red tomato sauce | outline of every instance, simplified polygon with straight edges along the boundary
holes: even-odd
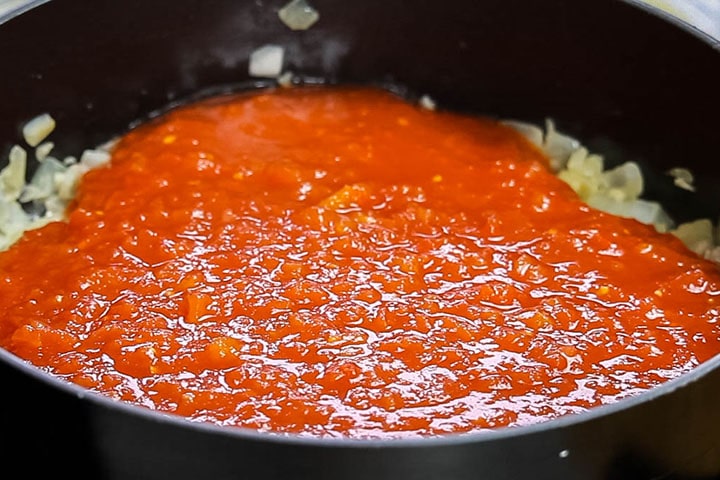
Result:
[[[720,352],[717,300],[720,278],[716,266],[695,256],[674,237],[657,233],[652,227],[592,210],[547,168],[544,156],[515,132],[491,120],[423,110],[380,90],[327,88],[282,90],[225,97],[179,108],[126,134],[114,149],[111,165],[86,174],[68,219],[31,232],[0,257],[0,345],[49,373],[119,400],[198,421],[281,433],[364,438],[438,435],[536,423],[634,395],[680,375]]]

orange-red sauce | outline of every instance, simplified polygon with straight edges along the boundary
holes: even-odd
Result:
[[[46,371],[116,399],[200,421],[317,436],[390,437],[452,433],[539,422],[636,394],[686,372],[720,351],[717,300],[720,278],[715,266],[691,254],[674,236],[657,234],[652,227],[592,210],[545,167],[546,159],[516,133],[492,121],[421,110],[384,92],[362,89],[295,89],[225,98],[180,108],[127,134],[115,149],[111,166],[87,173],[67,223],[54,223],[30,233],[0,257],[0,344]]]

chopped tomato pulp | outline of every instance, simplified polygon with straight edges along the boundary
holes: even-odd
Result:
[[[717,301],[720,279],[716,266],[691,254],[674,236],[658,234],[652,227],[592,210],[546,168],[546,159],[519,135],[494,121],[422,110],[379,90],[330,88],[271,91],[220,98],[182,107],[125,135],[114,149],[111,165],[86,174],[67,223],[55,223],[29,233],[0,258],[0,345],[46,371],[113,398],[198,421],[276,432],[319,436],[390,437],[447,434],[535,423],[634,395],[680,375],[720,352]]]

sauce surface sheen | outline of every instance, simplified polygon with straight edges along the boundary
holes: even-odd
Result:
[[[66,223],[54,223],[29,233],[0,258],[0,345],[46,371],[116,399],[201,421],[281,433],[379,438],[457,433],[535,423],[634,395],[680,375],[720,352],[716,299],[720,286],[717,267],[691,253],[674,236],[658,234],[652,227],[590,209],[547,168],[544,156],[515,132],[491,120],[423,110],[385,92],[368,89],[291,89],[225,97],[179,108],[126,134],[114,149],[111,165],[86,174]]]

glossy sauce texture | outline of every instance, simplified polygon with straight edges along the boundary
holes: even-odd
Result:
[[[716,299],[720,291],[717,267],[687,251],[678,240],[639,223],[593,211],[545,167],[545,158],[516,133],[492,121],[421,110],[385,92],[363,89],[294,89],[229,97],[180,108],[127,134],[115,149],[111,166],[87,173],[67,223],[55,223],[29,233],[0,259],[0,344],[46,371],[111,397],[199,421],[315,436],[390,437],[443,434],[535,423],[633,395],[680,375],[720,352]]]

